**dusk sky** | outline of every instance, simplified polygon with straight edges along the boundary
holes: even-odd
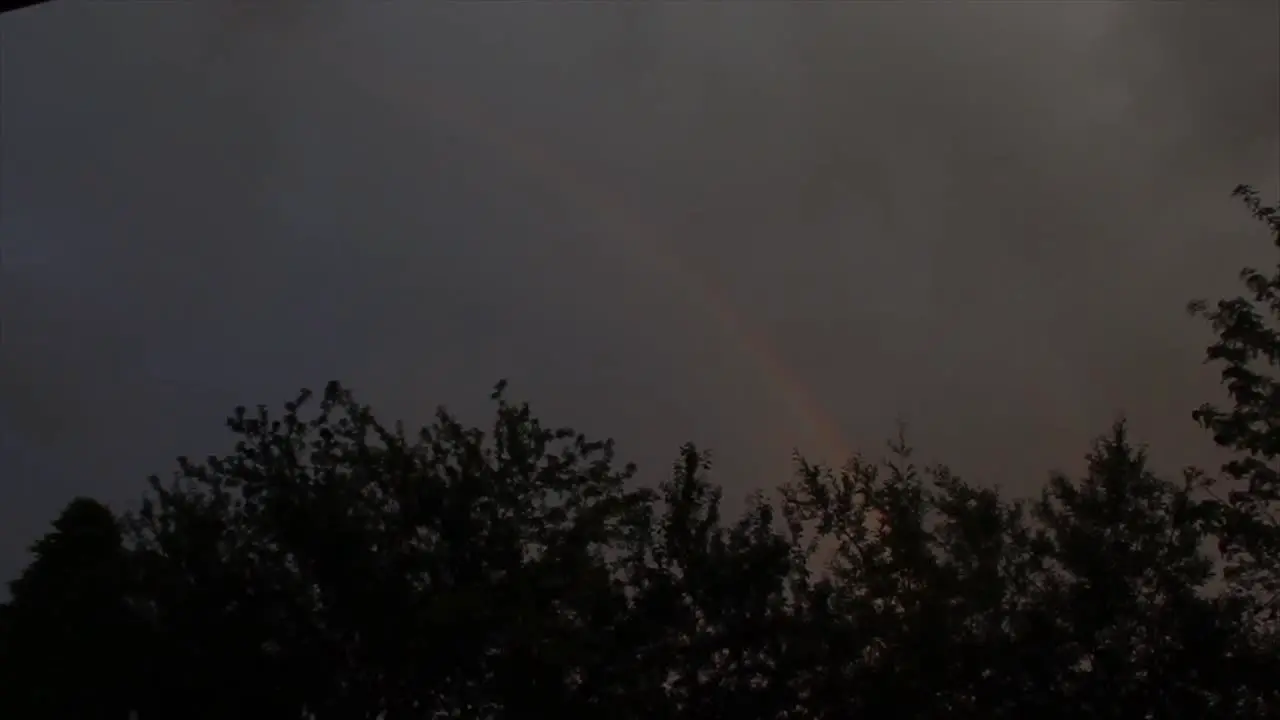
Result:
[[[946,461],[964,477],[1030,493],[1055,469],[1074,469],[1091,439],[1123,410],[1164,470],[1213,459],[1208,439],[1189,418],[1194,406],[1218,396],[1214,374],[1200,364],[1209,331],[1183,311],[1189,298],[1234,292],[1237,268],[1275,262],[1265,231],[1228,196],[1235,183],[1255,183],[1272,199],[1280,188],[1280,5],[1275,2],[830,2],[826,3],[282,2],[54,2],[0,18],[0,577],[11,578],[60,505],[82,493],[130,508],[149,473],[169,474],[176,456],[225,452],[231,443],[221,421],[236,404],[281,404],[301,388],[340,378],[388,419],[423,422],[440,403],[482,423],[492,382],[502,377],[548,421],[615,438],[648,480],[662,476],[685,439],[714,449],[719,480],[737,494],[785,479],[793,446],[814,459],[838,461],[853,449],[876,454],[903,419],[923,461]]]

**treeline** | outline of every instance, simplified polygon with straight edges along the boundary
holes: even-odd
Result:
[[[1217,333],[1207,358],[1220,370],[1231,401],[1194,415],[1234,460],[1219,470],[1158,477],[1122,423],[1098,439],[1082,477],[1053,477],[1038,498],[1017,501],[937,467],[917,467],[905,442],[892,442],[884,458],[856,457],[839,470],[797,461],[793,479],[727,516],[705,453],[686,445],[664,484],[642,488],[608,443],[543,425],[524,404],[508,402],[499,385],[492,427],[466,427],[444,410],[419,433],[385,425],[335,382],[316,398],[307,392],[278,411],[238,409],[227,424],[238,440],[232,452],[198,463],[183,459],[171,480],[152,479],[140,511],[119,517],[94,499],[74,499],[58,517],[0,608],[0,718],[388,718],[958,718],[1280,718],[1280,541],[1275,512],[1280,503],[1280,386],[1270,372],[1280,360],[1280,274],[1248,271],[1246,296],[1192,307]],[[1247,187],[1236,191],[1280,246],[1280,219]]]

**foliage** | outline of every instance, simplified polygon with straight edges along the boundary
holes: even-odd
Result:
[[[0,715],[25,718],[123,717],[137,687],[129,652],[137,630],[126,602],[130,570],[120,529],[110,510],[92,499],[74,498],[53,523],[53,530],[32,547],[33,561],[20,577],[10,583],[11,600],[0,608]],[[75,690],[48,681],[52,678],[75,679]]]
[[[1280,467],[1280,383],[1274,371],[1280,361],[1280,263],[1270,274],[1248,267],[1239,274],[1248,294],[1219,301],[1212,307],[1203,300],[1191,303],[1189,309],[1209,322],[1218,338],[1207,350],[1206,361],[1217,366],[1232,403],[1226,409],[1206,403],[1193,414],[1196,420],[1211,432],[1216,443],[1234,452],[1222,471],[1238,485],[1224,504],[1228,521],[1223,534],[1222,550],[1237,586],[1258,597],[1258,621],[1273,621],[1280,604]],[[1280,248],[1280,214],[1275,206],[1265,206],[1254,189],[1241,185],[1234,191],[1254,216],[1268,227],[1276,246]]]

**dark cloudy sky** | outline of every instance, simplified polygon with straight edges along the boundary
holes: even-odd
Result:
[[[1181,310],[1191,296],[1230,291],[1238,265],[1271,262],[1265,237],[1226,195],[1240,181],[1275,190],[1280,182],[1280,23],[1275,2],[871,2],[710,4],[332,2],[320,3],[57,2],[0,19],[0,235],[4,262],[0,294],[0,576],[13,574],[28,543],[72,494],[89,493],[125,505],[178,454],[202,455],[228,447],[220,420],[235,403],[282,402],[300,387],[340,377],[388,416],[420,421],[441,402],[479,421],[491,382],[504,376],[550,420],[617,437],[624,454],[660,474],[683,439],[717,449],[724,482],[737,492],[782,478],[792,446],[825,459],[855,447],[876,452],[899,418],[909,422],[924,459],[949,461],[964,475],[1028,491],[1052,468],[1069,467],[1118,411],[1126,411],[1167,468],[1209,456],[1188,412],[1214,392],[1214,379],[1199,363],[1207,332]]]

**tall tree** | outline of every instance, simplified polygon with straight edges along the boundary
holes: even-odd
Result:
[[[264,690],[319,717],[417,717],[428,711],[484,717],[502,707],[513,717],[537,708],[573,710],[582,702],[574,690],[596,665],[603,641],[597,632],[626,600],[616,578],[619,559],[608,554],[648,495],[626,486],[633,469],[615,467],[612,446],[564,429],[547,429],[522,405],[508,405],[498,393],[498,417],[489,432],[465,427],[445,411],[414,437],[380,424],[339,385],[330,384],[310,418],[303,415],[310,393],[289,404],[281,418],[240,408],[227,424],[240,439],[233,454],[198,465],[185,461],[172,483],[153,482],[152,500],[138,516],[134,530],[153,585],[165,594],[157,599],[163,626],[176,632],[170,651],[184,653],[182,639],[198,632],[219,654],[212,666],[252,678],[238,698],[222,692],[227,713],[252,710]],[[186,662],[162,664],[184,675],[165,685],[176,688],[173,709],[233,680],[216,674],[190,673]]]
[[[1209,322],[1217,337],[1207,350],[1206,361],[1218,367],[1231,404],[1225,407],[1206,403],[1194,413],[1194,418],[1211,433],[1215,442],[1234,453],[1222,471],[1236,483],[1224,507],[1229,511],[1222,547],[1235,588],[1255,597],[1260,620],[1273,619],[1280,606],[1280,484],[1280,380],[1275,372],[1280,360],[1280,264],[1270,273],[1246,267],[1239,274],[1248,294],[1216,301],[1212,306],[1201,299],[1190,304],[1189,309]],[[1280,215],[1275,206],[1264,205],[1254,189],[1241,185],[1234,192],[1256,218],[1266,225],[1276,246],[1280,248]]]
[[[1219,548],[1225,562],[1225,575],[1232,595],[1244,609],[1259,652],[1270,658],[1280,654],[1280,378],[1277,374],[1280,357],[1280,263],[1269,273],[1248,266],[1239,273],[1247,293],[1210,304],[1202,299],[1190,303],[1189,311],[1207,321],[1216,336],[1206,352],[1206,362],[1218,368],[1228,396],[1228,404],[1205,403],[1192,416],[1212,435],[1214,442],[1231,452],[1231,458],[1221,468],[1231,490],[1219,504],[1222,511]],[[1266,227],[1275,246],[1280,249],[1280,210],[1277,205],[1265,205],[1255,189],[1242,184],[1233,191],[1250,213]],[[1280,695],[1274,692],[1268,697],[1273,707],[1280,707]],[[1265,665],[1252,670],[1262,676],[1275,670]]]
[[[20,577],[10,583],[11,600],[0,608],[0,713],[6,717],[41,718],[83,717],[124,720],[130,710],[133,691],[139,685],[132,653],[139,639],[128,597],[130,567],[118,521],[109,509],[94,500],[76,497],[62,511],[50,531],[32,547],[33,560]]]
[[[1064,634],[1053,644],[1060,648],[1058,673],[1064,700],[1093,717],[1235,717],[1234,701],[1243,693],[1259,691],[1257,684],[1238,674],[1248,650],[1247,634],[1230,599],[1212,594],[1210,584],[1214,576],[1213,560],[1204,552],[1214,530],[1215,506],[1202,496],[1209,482],[1198,472],[1188,471],[1180,483],[1160,478],[1149,469],[1145,450],[1131,444],[1125,424],[1117,424],[1089,457],[1088,472],[1078,483],[1054,476],[1034,511],[1050,548],[1050,570],[1043,582],[1045,607],[1053,609]]]

